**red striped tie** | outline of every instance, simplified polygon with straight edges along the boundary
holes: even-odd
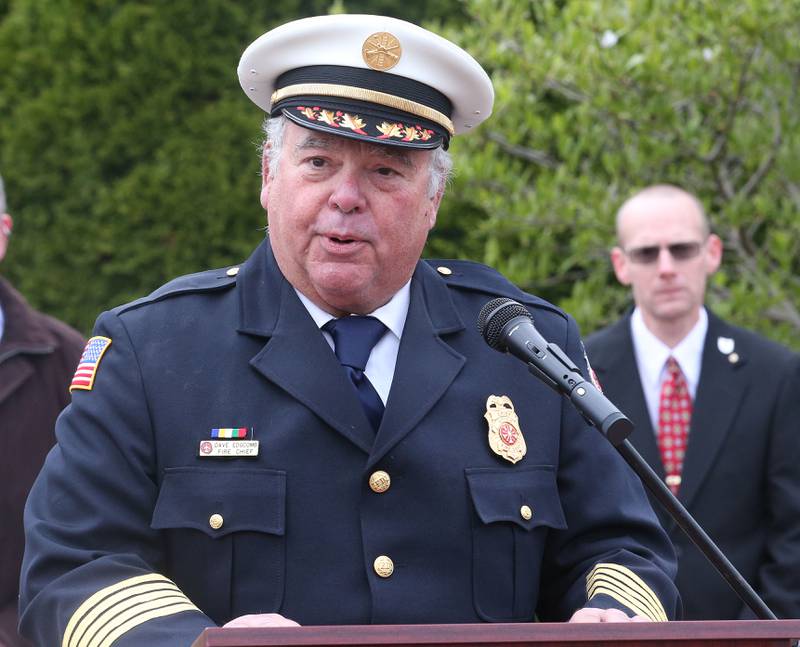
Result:
[[[669,357],[666,364],[667,375],[662,385],[659,408],[658,431],[658,444],[666,476],[666,483],[677,496],[681,482],[681,474],[687,443],[692,411],[692,403],[687,384],[679,365],[673,357]]]

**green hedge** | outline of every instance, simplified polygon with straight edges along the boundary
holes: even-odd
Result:
[[[257,150],[263,113],[242,94],[235,68],[245,46],[270,27],[293,18],[327,12],[331,2],[224,0],[119,1],[115,0],[17,0],[0,6],[0,172],[5,179],[9,208],[15,219],[15,231],[9,253],[0,270],[37,306],[88,333],[99,311],[141,296],[176,275],[233,263],[245,258],[262,237],[265,217],[258,200],[260,165]],[[352,12],[388,12],[409,19],[460,15],[457,3],[448,1],[391,3],[377,0],[347,4]],[[332,9],[344,10],[340,1]]]
[[[709,301],[718,314],[800,349],[800,84],[800,3],[781,0],[743,0],[719,3],[707,0],[470,0],[468,21],[453,34],[489,69],[497,92],[494,116],[473,135],[456,142],[458,179],[453,188],[460,211],[442,214],[445,228],[468,222],[459,245],[464,254],[497,266],[523,287],[548,297],[574,314],[586,332],[616,319],[629,306],[629,290],[617,285],[608,260],[617,208],[636,188],[664,181],[681,185],[699,195],[726,247],[722,270],[712,280]]]

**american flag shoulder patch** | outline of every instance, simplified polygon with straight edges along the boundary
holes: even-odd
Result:
[[[75,373],[70,384],[69,391],[80,390],[92,390],[99,364],[104,354],[111,344],[112,340],[109,338],[101,336],[96,336],[89,339],[80,359]]]

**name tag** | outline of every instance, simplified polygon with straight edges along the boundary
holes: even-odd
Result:
[[[212,457],[227,458],[252,457],[258,456],[259,450],[259,441],[255,440],[204,440],[200,442],[198,454],[200,458]]]

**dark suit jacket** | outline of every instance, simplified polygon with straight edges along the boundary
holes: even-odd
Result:
[[[233,277],[223,269],[179,279],[149,297],[100,316],[95,332],[112,340],[100,363],[92,391],[78,391],[57,425],[58,446],[51,453],[25,507],[27,536],[21,595],[22,629],[45,644],[83,645],[86,636],[117,632],[115,647],[189,644],[203,628],[248,613],[279,612],[304,624],[367,624],[500,621],[563,620],[587,601],[587,584],[593,584],[591,606],[659,608],[672,618],[678,603],[672,580],[673,552],[639,484],[601,434],[585,425],[569,403],[529,375],[524,364],[487,347],[473,324],[482,305],[494,296],[513,296],[535,311],[540,329],[580,363],[584,362],[575,323],[555,307],[520,291],[488,267],[465,262],[447,263],[453,272],[447,277],[419,262],[411,284],[410,304],[386,410],[376,436],[339,361],[278,268],[266,241]],[[491,452],[485,415],[490,395],[509,396],[529,450],[515,465]],[[197,451],[219,427],[252,428],[259,455],[240,458],[206,458]],[[378,469],[390,474],[391,486],[382,494],[369,488],[370,475]],[[394,572],[378,574],[373,563],[380,555],[392,558]]]
[[[709,322],[679,494],[679,499],[779,618],[800,618],[800,357],[787,349],[746,330],[728,324],[709,312]],[[605,393],[637,426],[629,440],[663,478],[664,472],[644,397],[634,355],[630,329],[630,316],[586,339],[589,358]],[[654,500],[653,504],[679,553],[678,585],[686,619],[732,619],[754,616]],[[719,352],[718,338],[733,338],[735,356]]]
[[[54,427],[57,415],[69,401],[68,386],[84,345],[81,335],[66,325],[31,308],[20,294],[6,281],[0,278],[0,302],[4,315],[4,331],[0,344],[0,492],[0,646],[23,644],[16,631],[19,571],[22,560],[24,540],[22,522],[24,501],[47,453],[55,442]]]

